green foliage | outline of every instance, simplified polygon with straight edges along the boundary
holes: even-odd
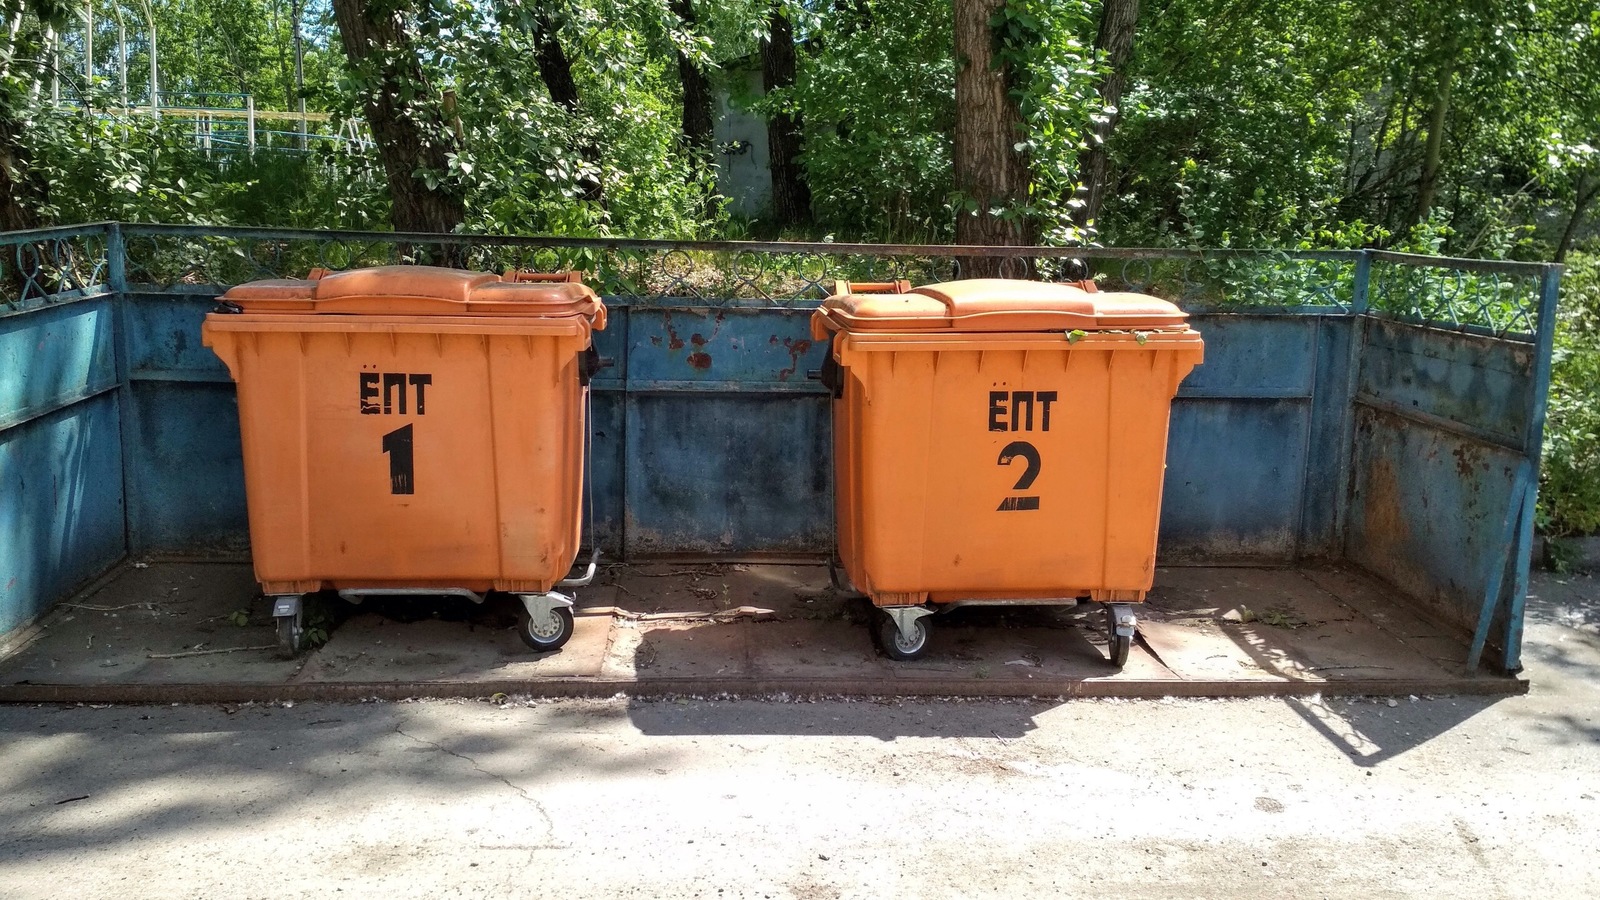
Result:
[[[1507,259],[1549,256],[1568,219],[1594,216],[1600,164],[1600,11],[1591,0],[1477,0],[1462,5],[1403,0],[1374,6],[1357,0],[1173,0],[1140,16],[1119,122],[1110,139],[1112,180],[1094,239],[1107,244],[1303,248],[1376,246]],[[694,1],[692,26],[666,0],[564,0],[532,4],[446,0],[371,0],[404,18],[420,78],[399,87],[401,105],[429,126],[426,139],[449,148],[448,162],[417,177],[464,200],[467,229],[497,232],[683,237],[765,234],[759,221],[731,221],[711,198],[715,175],[681,145],[677,53],[683,53],[721,82],[742,82],[779,7],[800,41],[798,83],[767,98],[733,97],[761,114],[793,113],[805,124],[802,160],[815,203],[817,232],[845,240],[949,240],[956,215],[952,169],[955,67],[950,0]],[[64,100],[105,110],[121,105],[115,21],[103,8],[95,23],[95,86],[83,85],[80,6],[50,0],[0,0],[0,9],[23,12],[20,29],[0,53],[0,106],[40,161],[49,196],[30,200],[49,220],[89,217],[363,227],[383,224],[390,200],[372,146],[309,154],[204,155],[181,124],[50,110],[43,15],[64,34],[56,64]],[[325,0],[154,0],[163,89],[217,105],[243,104],[217,95],[251,93],[259,110],[294,108],[293,20],[300,6],[309,105],[362,132],[363,92],[373,90],[372,72],[349,68]],[[1096,94],[1106,67],[1092,49],[1101,7],[1095,0],[1008,0],[992,20],[995,47],[1027,126],[1021,142],[1032,163],[1032,194],[1008,214],[1035,219],[1046,243],[1071,244],[1086,238],[1071,224],[1085,139],[1108,114]],[[539,23],[547,18],[571,62],[581,102],[570,110],[552,101],[537,64]],[[148,44],[141,8],[128,8],[128,99],[138,105],[148,90]],[[1287,299],[1299,290],[1294,277],[1266,270],[1217,275],[1243,287],[1232,296]],[[1443,124],[1436,160],[1428,160],[1435,111]],[[1420,197],[1428,168],[1436,167],[1430,210]]]
[[[783,110],[799,114],[806,125],[803,160],[819,226],[825,231],[885,240],[948,240],[954,231],[949,199],[953,190],[951,137],[955,120],[952,22],[947,9],[932,15],[926,0],[868,0],[861,8],[829,7],[817,25],[824,38],[814,52],[802,55],[795,88],[770,95],[756,108],[768,114]]]
[[[1600,401],[1600,279],[1600,252],[1571,256],[1563,281],[1546,426],[1539,503],[1540,526],[1554,535],[1600,533]]]
[[[261,150],[252,156],[241,150],[208,154],[194,140],[193,124],[174,117],[96,115],[82,108],[41,109],[31,123],[34,174],[46,190],[36,210],[45,220],[68,222],[105,220],[302,227],[374,228],[382,224],[384,211],[379,178],[367,158],[325,148],[305,155],[281,150]]]
[[[107,220],[190,223],[212,220],[217,201],[216,170],[207,163],[182,122],[145,116],[112,118],[94,115],[81,109],[45,110],[32,121],[33,174],[47,190],[38,212],[45,220],[68,222]]]
[[[1305,232],[1337,222],[1346,120],[1367,86],[1351,74],[1362,48],[1349,45],[1349,37],[1360,10],[1350,3],[1273,2],[1254,7],[1251,15],[1240,15],[1229,0],[1179,0],[1160,16],[1142,16],[1135,46],[1134,79],[1124,100],[1122,120],[1111,140],[1117,169],[1123,173],[1121,189],[1112,192],[1103,216],[1103,232],[1120,243],[1201,246],[1293,246]]]

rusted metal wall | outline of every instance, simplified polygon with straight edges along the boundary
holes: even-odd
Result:
[[[66,230],[56,229],[26,234],[0,235],[0,447],[0,636],[27,622],[118,560],[125,552],[122,465],[122,430],[115,302],[102,283],[104,242],[91,249],[76,241],[69,245]],[[72,252],[85,252],[83,272],[73,273]]]
[[[1523,499],[1512,494],[1518,468],[1526,459],[1533,412],[1529,400],[1536,382],[1535,345],[1379,319],[1365,319],[1353,411],[1354,429],[1349,525],[1343,542],[1346,556],[1428,605],[1440,617],[1468,631],[1477,627],[1483,596],[1509,555],[1503,525],[1509,510]]]

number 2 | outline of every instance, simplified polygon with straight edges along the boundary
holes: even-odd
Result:
[[[382,436],[382,453],[389,455],[391,487],[391,493],[398,495],[414,495],[413,426],[409,424]]]
[[[1042,466],[1039,451],[1028,441],[1014,441],[1005,446],[1001,451],[996,464],[1007,467],[1019,456],[1026,462],[1026,467],[1016,482],[1013,489],[1019,491],[1027,490],[1038,477]],[[1040,497],[1036,495],[1008,496],[1002,500],[996,511],[1038,510],[1040,506]]]

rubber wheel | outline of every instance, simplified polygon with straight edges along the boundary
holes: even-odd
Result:
[[[1123,637],[1113,634],[1109,645],[1110,661],[1114,668],[1119,669],[1124,667],[1129,657],[1132,641],[1132,637]]]
[[[878,644],[887,656],[898,661],[910,661],[918,659],[925,655],[929,647],[930,627],[926,615],[917,619],[909,640],[902,636],[893,618],[884,613],[880,618],[877,630]]]
[[[527,646],[537,652],[547,652],[559,649],[571,638],[574,630],[574,615],[569,607],[557,607],[552,610],[555,620],[554,625],[542,631],[536,631],[531,617],[525,608],[520,612],[518,634]]]
[[[277,636],[277,652],[280,658],[287,660],[295,659],[304,648],[305,636],[300,615],[275,617]]]
[[[1131,650],[1132,636],[1119,636],[1116,631],[1115,613],[1107,606],[1106,613],[1108,636],[1108,654],[1112,667],[1119,670],[1125,666]]]

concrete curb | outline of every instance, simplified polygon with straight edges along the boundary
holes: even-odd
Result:
[[[814,679],[670,678],[635,680],[570,679],[475,682],[332,682],[289,684],[0,684],[0,703],[204,704],[429,699],[488,699],[498,694],[539,699],[602,699],[620,696],[636,699],[690,696],[723,698],[818,697],[873,698],[894,697],[987,698],[1265,698],[1321,696],[1509,696],[1526,694],[1530,684],[1523,678],[1489,677],[1449,679],[1380,679],[1319,682],[1258,680],[1242,681],[975,679],[921,679],[890,683],[880,679]]]

